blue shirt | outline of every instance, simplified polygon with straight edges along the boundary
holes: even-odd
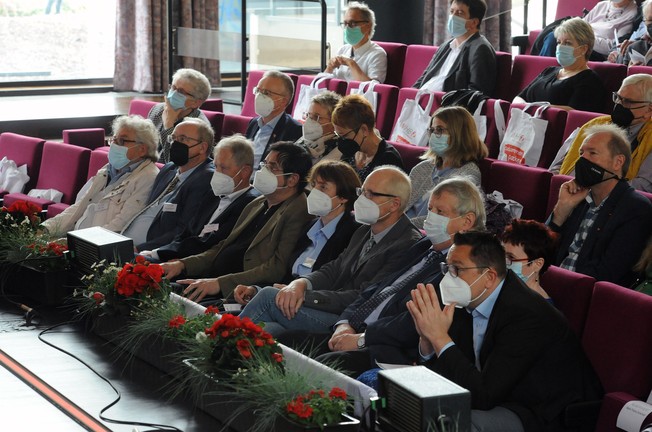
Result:
[[[109,162],[108,167],[108,176],[109,180],[106,186],[108,186],[116,182],[123,176],[133,171],[139,167],[143,160],[130,164],[123,168],[119,170],[115,169]]]
[[[343,216],[343,212],[324,226],[321,217],[317,220],[306,234],[311,241],[311,245],[307,247],[295,261],[292,267],[292,273],[298,277],[311,273],[313,270],[313,266],[324,246],[336,230],[337,225]]]
[[[284,112],[282,112],[266,124],[263,124],[262,117],[258,117],[256,121],[257,121],[259,129],[254,138],[254,168],[257,168],[262,159],[262,156],[273,132],[273,131]]]

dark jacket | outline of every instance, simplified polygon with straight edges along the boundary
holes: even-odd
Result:
[[[261,157],[261,161],[265,161],[264,160],[269,151],[269,148],[273,143],[281,141],[289,141],[294,142],[301,137],[303,133],[302,126],[288,114],[284,112],[279,119],[273,131]],[[258,119],[260,117],[256,117],[249,122],[245,135],[249,140],[254,140],[255,136],[259,130]]]

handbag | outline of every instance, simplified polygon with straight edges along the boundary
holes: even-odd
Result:
[[[5,155],[0,162],[0,189],[7,191],[10,193],[21,193],[25,185],[30,179],[29,175],[27,173],[27,166],[25,165],[18,167],[14,161],[9,159]]]
[[[309,85],[302,84],[297,98],[297,103],[295,104],[292,116],[296,120],[301,123],[304,123],[303,114],[308,111],[313,97],[328,90],[325,88],[319,88],[319,86],[326,80],[332,77],[331,75],[317,75]]]
[[[435,97],[434,93],[427,92],[426,90],[419,90],[415,98],[406,100],[402,108],[398,119],[391,134],[390,141],[414,145],[424,147],[428,145],[428,129],[430,125],[431,119],[430,113]],[[419,102],[421,97],[429,94],[429,99],[425,109],[420,106]]]
[[[373,81],[361,82],[357,89],[351,89],[350,94],[357,94],[361,95],[370,103],[375,114],[377,114],[377,109],[378,101],[377,103],[378,95],[374,90],[374,88],[379,82],[375,80],[371,80]]]
[[[498,160],[506,161],[523,165],[533,166],[537,166],[543,147],[548,121],[541,118],[542,114],[550,104],[546,102],[539,107],[533,115],[529,115],[526,111],[535,104],[527,104],[524,109],[514,108],[511,109],[511,116],[500,147]]]

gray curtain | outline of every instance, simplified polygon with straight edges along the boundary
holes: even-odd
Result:
[[[481,26],[481,32],[498,51],[511,52],[511,14],[512,0],[487,0],[487,12]],[[446,31],[450,5],[450,0],[425,0],[424,15],[424,44],[440,45],[451,37]]]
[[[167,43],[167,9],[165,0],[118,0],[117,5],[116,41],[114,89],[118,91],[162,92],[167,90],[169,83]],[[173,21],[177,26],[218,30],[218,0],[178,0],[173,3]],[[199,59],[182,57],[175,62],[175,68],[186,67],[197,69],[206,75],[214,86],[220,85],[219,62],[215,60]]]

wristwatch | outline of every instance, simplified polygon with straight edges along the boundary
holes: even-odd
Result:
[[[365,333],[361,333],[357,341],[357,345],[358,349],[362,349],[365,348],[366,345],[365,340]]]

